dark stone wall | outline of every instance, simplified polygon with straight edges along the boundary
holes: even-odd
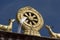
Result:
[[[7,32],[0,31],[0,40],[60,40],[60,39],[55,39],[43,37],[33,36],[29,35],[19,34],[15,33]]]

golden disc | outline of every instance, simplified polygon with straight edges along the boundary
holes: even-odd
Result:
[[[40,13],[33,8],[29,6],[28,6],[21,8],[18,10],[17,17],[17,21],[20,22],[20,19],[24,17],[28,17],[27,18],[23,24],[23,26],[26,30],[27,29],[33,28],[39,30],[43,27],[44,22],[42,17]]]

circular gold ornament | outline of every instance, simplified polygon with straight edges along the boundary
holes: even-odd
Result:
[[[43,26],[44,22],[42,17],[40,13],[38,12],[33,8],[29,6],[25,6],[27,7],[24,7],[18,10],[17,17],[18,22],[20,22],[20,19],[24,17],[28,17],[27,18],[23,24],[24,25],[22,25],[25,30],[36,30],[36,31],[40,30]]]

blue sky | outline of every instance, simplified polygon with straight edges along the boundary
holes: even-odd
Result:
[[[16,18],[16,14],[19,8],[26,6],[30,6],[34,8],[39,12],[42,14],[44,21],[44,25],[40,32],[41,32],[41,35],[44,36],[49,36],[48,33],[48,32],[45,27],[46,24],[53,26],[53,31],[59,33],[60,33],[60,0],[0,0],[0,24],[3,24],[7,25],[8,23],[8,19],[15,18]],[[17,32],[18,25],[17,22],[14,22],[12,31],[15,32]]]

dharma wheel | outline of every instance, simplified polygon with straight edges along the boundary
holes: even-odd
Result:
[[[29,6],[25,6],[27,7],[20,8],[18,11],[17,16],[17,20],[19,24],[21,18],[26,17],[27,17],[27,18],[22,25],[22,29],[24,29],[24,34],[35,35],[41,36],[40,35],[38,31],[43,27],[44,22],[42,17],[40,13],[33,8]]]

